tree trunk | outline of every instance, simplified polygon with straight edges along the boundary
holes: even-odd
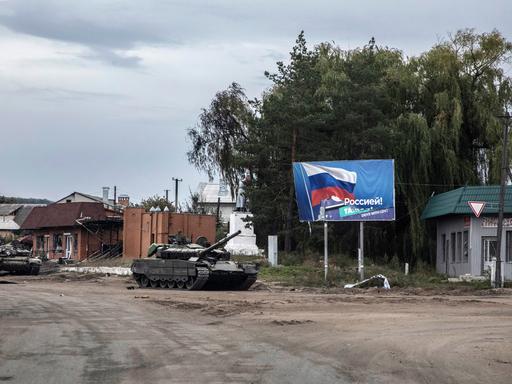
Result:
[[[291,167],[290,172],[290,186],[288,198],[288,206],[286,223],[285,232],[285,239],[284,244],[285,252],[291,252],[292,219],[293,219],[292,212],[294,200],[294,194],[293,171],[293,167]],[[292,131],[291,159],[292,166],[295,161],[296,155],[297,129],[295,126]]]

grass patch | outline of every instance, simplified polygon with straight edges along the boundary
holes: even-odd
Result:
[[[277,267],[271,267],[267,265],[262,265],[258,276],[263,281],[279,283],[286,286],[323,287],[342,287],[346,284],[360,281],[354,261],[341,256],[331,258],[336,264],[329,265],[327,284],[324,280],[324,270],[322,262],[309,259],[303,260],[297,265],[297,260],[289,257],[281,259],[285,265]],[[490,281],[477,281],[454,283],[450,283],[445,275],[440,274],[426,265],[419,265],[416,270],[407,275],[391,263],[387,265],[371,264],[365,265],[365,278],[380,274],[386,276],[392,287],[407,288],[407,287],[429,289],[458,289],[462,288],[470,290],[490,289]]]

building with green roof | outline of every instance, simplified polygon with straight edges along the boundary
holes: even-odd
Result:
[[[484,275],[486,270],[490,268],[492,262],[492,258],[496,256],[497,242],[497,222],[500,186],[466,186],[447,192],[432,196],[429,200],[421,216],[425,220],[434,220],[436,224],[436,268],[438,272],[453,276],[468,274],[475,276]],[[503,240],[501,252],[503,279],[512,280],[512,186],[507,186],[505,196],[503,231]]]

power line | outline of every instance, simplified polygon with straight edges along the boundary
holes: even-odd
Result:
[[[404,183],[398,182],[394,184],[401,185],[409,185],[428,186],[449,187],[462,187],[467,185],[465,184],[440,184],[422,183]]]

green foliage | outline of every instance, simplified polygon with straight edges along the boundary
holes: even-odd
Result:
[[[207,172],[210,178],[219,173],[229,185],[232,191],[236,190],[243,169],[239,162],[239,148],[248,140],[249,128],[254,119],[254,113],[244,91],[238,83],[232,83],[227,89],[216,94],[208,109],[203,109],[196,127],[189,130],[188,135],[192,143],[192,148],[188,153],[188,160],[199,169]]]
[[[162,212],[166,207],[170,210],[168,211],[175,212],[174,205],[166,200],[165,197],[157,196],[159,195],[155,195],[142,200],[141,200],[140,204],[135,205],[138,207],[141,207],[148,211],[152,208],[154,208],[158,207]]]
[[[0,195],[0,204],[48,204],[52,203],[51,201],[47,199],[33,198],[29,198],[11,197]]]
[[[327,42],[309,49],[303,33],[299,35],[286,63],[278,61],[275,73],[265,72],[272,85],[259,99],[251,103],[236,83],[216,95],[209,109],[202,111],[198,127],[189,132],[193,145],[188,158],[199,168],[229,176],[233,187],[238,171],[248,167],[253,175],[253,182],[247,189],[256,232],[263,245],[268,234],[279,234],[281,241],[280,248],[294,252],[288,257],[303,261],[306,254],[322,252],[322,233],[320,225],[299,223],[294,196],[291,162],[298,161],[384,158],[395,158],[397,221],[389,223],[367,223],[366,228],[365,247],[367,256],[376,261],[389,261],[391,255],[402,263],[407,260],[413,268],[421,260],[430,261],[428,228],[419,217],[431,193],[443,192],[460,185],[495,183],[499,177],[499,157],[502,150],[500,121],[497,117],[512,100],[511,79],[503,73],[502,64],[509,60],[512,46],[499,32],[478,34],[471,30],[462,30],[418,57],[406,58],[399,50],[378,46],[373,39],[361,48],[345,51]],[[331,252],[355,257],[357,230],[352,223],[330,224],[329,232]]]

